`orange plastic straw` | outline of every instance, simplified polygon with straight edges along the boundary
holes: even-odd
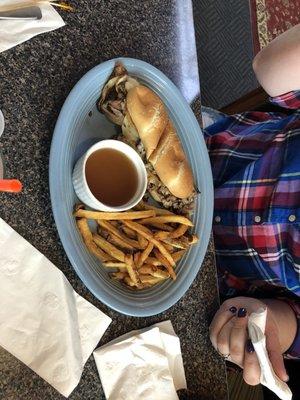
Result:
[[[22,183],[18,180],[14,179],[10,180],[6,179],[0,179],[0,192],[6,192],[17,193],[21,192],[23,187]]]

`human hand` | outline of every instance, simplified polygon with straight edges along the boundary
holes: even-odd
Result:
[[[210,327],[210,339],[215,349],[222,355],[232,362],[243,368],[243,376],[245,381],[250,385],[257,385],[260,381],[260,367],[252,344],[248,337],[247,325],[248,323],[248,315],[263,307],[268,309],[265,333],[266,337],[266,345],[270,360],[274,370],[277,376],[284,381],[289,380],[285,368],[282,354],[289,348],[293,341],[296,334],[296,319],[292,310],[288,304],[282,301],[276,300],[261,300],[245,297],[237,297],[225,301],[221,306],[214,318]]]

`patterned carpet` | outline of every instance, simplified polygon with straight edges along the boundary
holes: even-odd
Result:
[[[249,4],[248,0],[193,0],[195,28],[201,87],[202,104],[218,109],[231,103],[246,94],[255,89],[258,85],[252,70],[253,48],[251,30],[251,24]]]

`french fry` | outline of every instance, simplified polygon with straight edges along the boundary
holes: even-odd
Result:
[[[111,260],[111,258],[107,253],[97,246],[93,240],[93,237],[89,227],[86,218],[81,218],[83,219],[78,219],[76,222],[79,230],[86,245],[89,251],[97,257],[102,262]]]
[[[138,241],[141,248],[144,249],[147,247],[148,243],[148,242],[142,235],[138,233]]]
[[[145,261],[145,263],[150,265],[157,266],[162,266],[161,260],[160,262],[157,258],[153,257],[148,257]]]
[[[170,226],[166,224],[158,223],[153,222],[153,223],[149,224],[152,226],[157,229],[164,231],[168,231],[169,232],[173,230],[174,229]]]
[[[167,259],[161,252],[156,249],[154,249],[154,253],[156,257],[163,265],[166,268],[170,275],[173,280],[176,280],[176,274],[174,270],[172,265],[171,265]]]
[[[112,261],[107,261],[102,263],[103,266],[109,268],[118,268],[123,270],[124,268],[126,271],[127,267],[126,269],[126,264],[122,262]]]
[[[93,239],[94,241],[101,249],[105,251],[111,256],[117,260],[122,261],[120,262],[125,262],[125,256],[124,252],[120,250],[116,247],[107,241],[97,234],[93,234]]]
[[[119,271],[120,272],[116,272],[110,273],[110,276],[114,279],[118,280],[122,280],[126,277],[128,277],[128,276],[127,272]]]
[[[77,218],[85,218],[95,220],[130,220],[147,218],[154,217],[156,215],[154,210],[139,211],[123,212],[106,212],[92,211],[81,209],[75,211],[74,216]]]
[[[156,213],[156,215],[174,215],[173,213],[165,209],[162,209],[148,204],[142,201],[134,208],[136,208],[140,210],[154,210]]]
[[[198,239],[196,235],[187,233],[189,227],[194,225],[186,217],[174,214],[168,211],[141,202],[135,207],[135,211],[111,213],[85,210],[84,205],[80,204],[76,206],[74,214],[78,228],[89,251],[102,261],[102,265],[108,269],[116,269],[108,274],[115,280],[120,281],[132,289],[143,289],[148,288],[169,278],[176,279],[175,267],[177,262],[183,257],[186,251],[192,244],[197,243]],[[87,219],[97,220],[98,224],[97,233],[91,232]]]
[[[154,236],[157,240],[162,240],[168,238],[172,232],[168,231],[159,231],[155,233]]]
[[[125,276],[124,278],[124,282],[125,282],[127,286],[133,287],[137,286],[129,276]]]
[[[149,241],[153,243],[159,250],[169,262],[170,265],[171,263],[171,266],[175,266],[175,263],[171,255],[166,249],[163,244],[154,238],[152,232],[147,228],[137,223],[136,222],[123,220],[124,225],[131,227],[130,228],[135,230],[143,236]]]
[[[176,263],[183,257],[186,252],[186,250],[181,250],[177,251],[173,253],[172,252],[172,256],[174,260]]]
[[[139,274],[141,275],[142,274],[151,275],[157,278],[167,279],[171,276],[170,275],[167,271],[164,271],[154,266],[143,265],[139,270]]]
[[[145,284],[149,284],[154,285],[163,281],[166,278],[153,277],[155,276],[147,275],[141,275],[140,278],[142,283]]]
[[[148,244],[144,251],[143,251],[139,257],[137,265],[137,269],[138,269],[143,265],[145,261],[148,257],[152,251],[154,246],[153,243],[149,242],[148,243]]]
[[[128,237],[121,233],[119,229],[114,226],[113,226],[112,222],[115,222],[113,221],[111,222],[107,221],[99,220],[97,221],[99,225],[99,226],[105,229],[113,234],[120,239],[130,247],[126,247],[133,250],[134,248],[138,249],[140,245],[139,245],[138,241],[128,238]]]
[[[141,224],[147,224],[145,225],[156,223],[164,223],[162,224],[169,223],[178,223],[189,226],[193,226],[193,224],[190,220],[183,216],[177,215],[162,215],[164,216],[148,217],[147,217],[139,221],[137,221]]]
[[[169,237],[172,238],[178,238],[184,235],[188,229],[188,225],[186,225],[180,224],[175,230],[169,233]]]
[[[112,233],[108,233],[107,240],[108,241],[114,245],[121,248],[121,249],[125,250],[133,251],[134,249],[134,247],[130,245],[121,239],[117,236]]]
[[[167,238],[162,240],[164,244],[166,244],[174,247],[177,248],[187,250],[190,245],[189,239],[187,237],[183,236],[183,237],[176,239]]]
[[[138,252],[133,255],[134,263],[137,267],[139,260],[139,258],[141,254],[142,253]]]
[[[118,226],[119,225],[117,220],[112,220],[111,219],[110,224],[117,228]]]
[[[137,235],[137,233],[133,230],[126,226],[122,226],[122,229],[127,236],[128,237],[131,239],[136,239]]]
[[[172,245],[165,243],[163,243],[164,247],[172,254],[174,251],[174,249]]]
[[[74,209],[74,213],[79,210],[81,209],[85,209],[85,208],[84,204],[80,203],[76,203],[78,204],[75,204]]]
[[[176,239],[168,238],[162,240],[164,243],[172,246],[176,248],[185,249],[186,249],[193,244],[197,243],[198,242],[198,238],[196,235],[193,235],[189,236],[183,236],[179,238]]]
[[[192,235],[189,239],[189,244],[191,245],[196,244],[199,240],[197,236],[198,235]]]
[[[126,253],[125,258],[125,262],[129,276],[136,286],[137,285],[141,282],[135,266],[134,264],[132,255],[127,255]]]

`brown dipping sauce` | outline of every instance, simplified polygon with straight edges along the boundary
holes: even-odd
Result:
[[[123,205],[129,202],[134,196],[137,190],[138,184],[138,176],[137,171],[132,161],[123,153],[117,150],[108,148],[104,148],[96,151],[90,155],[86,162],[85,171],[87,183],[91,191],[95,198],[105,205],[114,207]]]

